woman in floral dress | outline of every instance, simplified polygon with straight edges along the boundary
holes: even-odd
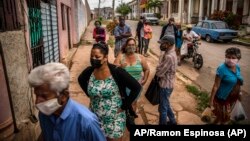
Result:
[[[93,45],[91,52],[91,59],[90,57],[91,66],[85,69],[81,74],[78,79],[79,83],[81,87],[84,91],[90,98],[90,108],[98,117],[101,123],[102,129],[103,129],[108,141],[118,141],[122,140],[123,135],[126,128],[126,116],[124,110],[128,109],[128,108],[137,97],[141,90],[141,85],[131,76],[123,69],[114,65],[108,63],[108,46],[104,43],[98,43]],[[126,87],[130,89],[132,94],[125,98]],[[124,103],[124,98],[126,101]]]

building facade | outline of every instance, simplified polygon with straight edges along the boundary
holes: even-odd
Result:
[[[40,127],[37,118],[37,110],[35,109],[33,91],[29,86],[27,80],[28,74],[34,67],[51,62],[62,62],[67,54],[69,49],[80,40],[80,34],[82,34],[90,21],[90,9],[86,0],[1,0],[0,3],[0,87],[1,85],[0,94],[1,98],[0,99],[0,140],[31,141],[36,141],[40,133]]]
[[[209,18],[215,11],[219,11],[219,10],[223,11],[228,10],[226,11],[231,11],[235,14],[239,15],[239,20],[243,24],[250,25],[250,0],[160,0],[162,3],[161,11],[162,19],[165,20],[171,17],[174,17],[177,22],[186,23],[196,23],[200,20]],[[147,9],[146,7],[148,0],[134,0],[127,4],[129,4],[132,10],[132,14],[129,14],[130,19],[134,18],[135,17],[139,17],[140,14],[144,12],[152,12],[152,9]],[[156,11],[160,10],[158,8],[157,7]],[[138,3],[138,10],[136,6]]]
[[[112,19],[113,9],[112,7],[104,7],[102,8],[98,9],[100,8],[94,8],[93,12],[94,16],[94,18],[98,18],[98,13],[100,18],[101,17],[104,19]]]
[[[128,4],[130,7],[132,11],[131,12],[128,16],[128,19],[139,19],[140,7],[139,8],[140,5],[139,0],[134,0],[128,3]]]

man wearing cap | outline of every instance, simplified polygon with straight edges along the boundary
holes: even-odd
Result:
[[[160,47],[161,51],[163,52],[160,57],[159,64],[156,69],[156,76],[159,77],[159,81],[160,91],[159,95],[160,95],[159,114],[160,114],[159,119],[159,125],[177,125],[176,120],[173,112],[170,105],[169,98],[173,90],[175,76],[177,65],[177,58],[175,50],[175,39],[173,35],[165,35],[160,39],[159,43],[161,44]],[[167,122],[167,117],[169,120],[169,122]]]
[[[186,30],[183,31],[183,44],[181,48],[181,55],[182,57],[180,58],[184,58],[188,51],[187,45],[188,43],[192,43],[192,42],[194,38],[198,38],[199,40],[200,36],[198,35],[193,31],[192,30],[192,26],[193,25],[189,24],[186,26]]]
[[[164,25],[161,32],[160,39],[165,35],[173,35],[176,39],[177,33],[177,28],[174,23],[175,21],[173,17],[169,18],[168,24]]]

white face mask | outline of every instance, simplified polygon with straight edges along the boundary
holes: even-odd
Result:
[[[37,109],[44,114],[48,116],[52,114],[53,113],[62,106],[62,104],[61,106],[58,102],[58,99],[56,98],[52,98],[54,99],[51,99],[47,101],[36,104]]]
[[[238,59],[230,59],[226,58],[225,61],[225,62],[229,67],[233,67],[236,66],[237,62],[238,64]]]

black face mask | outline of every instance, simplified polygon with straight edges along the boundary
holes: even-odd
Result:
[[[90,62],[92,67],[96,68],[100,68],[102,66],[101,61],[102,60],[94,59],[91,58]]]
[[[161,44],[160,47],[161,52],[162,51],[166,51],[167,49],[165,44]]]

